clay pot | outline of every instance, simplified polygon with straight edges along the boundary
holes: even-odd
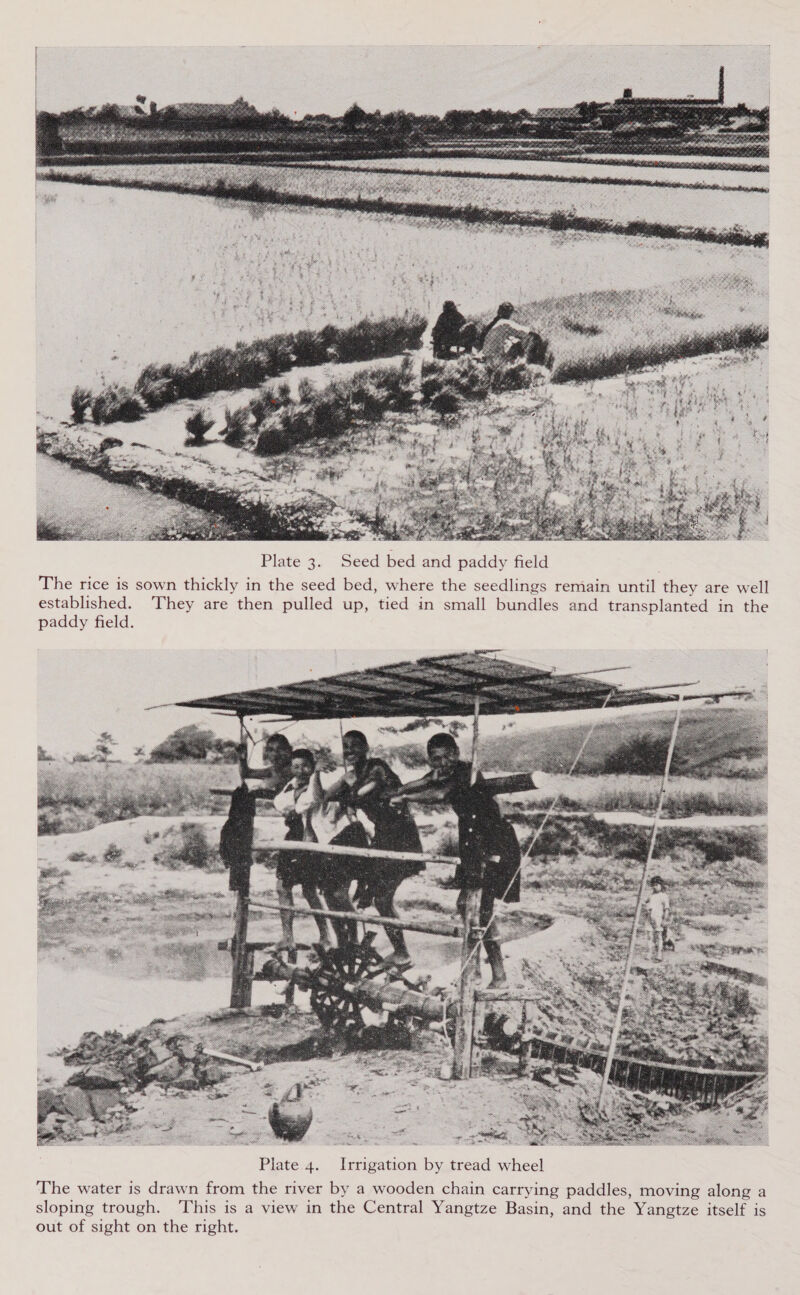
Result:
[[[268,1113],[269,1122],[276,1137],[286,1141],[298,1141],[303,1138],[311,1124],[313,1117],[311,1105],[303,1095],[303,1084],[297,1083],[287,1090],[280,1101],[272,1103]]]

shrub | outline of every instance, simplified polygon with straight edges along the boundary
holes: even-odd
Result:
[[[604,765],[604,773],[610,773],[660,774],[663,770],[667,742],[664,737],[645,733],[633,737],[622,743],[608,755]],[[676,759],[673,763],[675,771],[678,771],[680,760]]]
[[[175,401],[177,397],[177,389],[174,379],[170,377],[155,377],[143,378],[141,374],[136,385],[136,389],[150,410],[155,410]]]
[[[298,382],[297,400],[291,400],[288,384],[284,384],[275,391],[266,388],[249,405],[260,428],[254,451],[262,456],[277,453],[314,438],[327,438],[339,435],[348,429],[356,419],[380,420],[388,410],[405,410],[412,406],[415,394],[415,380],[411,359],[407,356],[399,366],[373,366],[342,380],[333,381],[318,389],[305,377]]]
[[[261,428],[268,418],[291,402],[291,393],[289,384],[284,382],[275,387],[266,385],[249,403],[249,410],[256,428]]]
[[[92,401],[92,393],[88,389],[76,386],[72,392],[71,401],[71,405],[74,421],[77,423],[83,423],[85,418],[86,413]]]
[[[165,834],[161,845],[154,854],[155,863],[169,869],[192,868],[211,871],[222,870],[222,865],[216,847],[210,844],[206,831],[198,824],[189,822],[180,824],[179,831],[172,831]]]
[[[247,406],[232,410],[226,407],[225,414],[225,426],[223,437],[226,443],[232,445],[238,445],[242,444],[250,422],[250,412]]]
[[[491,373],[482,361],[472,356],[465,355],[451,361],[429,360],[422,365],[421,395],[439,412],[450,412],[459,406],[452,404],[452,396],[481,400],[487,397],[491,384]]]
[[[124,387],[110,386],[92,398],[91,411],[94,422],[99,425],[117,421],[132,422],[141,419],[147,411],[145,403],[139,395]]]
[[[120,861],[123,856],[123,851],[115,842],[110,842],[105,849],[102,856],[104,861],[112,864]]]
[[[456,412],[460,406],[461,402],[459,395],[452,387],[446,385],[439,388],[435,395],[430,400],[431,407],[439,414],[444,415],[451,413]]]
[[[201,408],[194,411],[185,421],[185,426],[190,442],[198,445],[203,443],[206,434],[213,425],[214,419],[209,416],[207,409]]]

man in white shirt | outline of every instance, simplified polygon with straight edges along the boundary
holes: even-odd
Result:
[[[513,344],[517,343],[520,355],[524,355],[524,344],[531,335],[531,329],[518,324],[511,319],[514,309],[510,302],[503,302],[499,306],[495,317],[484,335],[482,347],[482,357],[487,365],[494,368],[510,359],[515,358],[514,353],[518,348]]]
[[[646,903],[646,908],[648,917],[652,955],[654,961],[659,962],[663,959],[664,942],[669,921],[670,905],[664,882],[660,876],[654,875],[651,880],[651,893]]]

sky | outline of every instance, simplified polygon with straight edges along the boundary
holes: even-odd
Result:
[[[767,46],[452,46],[164,47],[40,47],[37,57],[37,107],[52,112],[110,102],[132,104],[139,93],[161,106],[176,102],[231,102],[241,95],[262,112],[277,107],[289,116],[323,112],[338,116],[356,100],[368,111],[400,109],[440,115],[450,108],[536,109],[542,106],[568,106],[583,100],[606,101],[620,96],[625,87],[647,96],[716,98],[719,65],[726,67],[726,102],[762,107],[769,103],[769,50]]]
[[[39,652],[38,743],[54,756],[67,757],[76,752],[91,752],[100,733],[109,730],[116,740],[115,758],[130,759],[136,746],[150,748],[177,728],[193,722],[212,729],[224,738],[239,739],[236,719],[176,707],[170,703],[237,690],[286,683],[425,656],[424,652],[387,651],[103,651],[43,651]],[[631,668],[607,677],[620,686],[635,687],[698,682],[695,691],[743,687],[762,692],[766,679],[766,655],[760,652],[601,651],[566,650],[504,653],[526,663],[566,673],[589,673],[622,664]],[[304,721],[286,730],[291,741],[303,732],[314,741],[329,742],[338,738],[338,724]],[[512,723],[526,729],[577,722],[580,711],[565,715],[516,717]],[[486,717],[485,732],[496,732],[509,723],[508,717]],[[358,721],[370,740],[378,741],[380,721]]]

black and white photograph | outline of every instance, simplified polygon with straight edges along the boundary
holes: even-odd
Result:
[[[767,537],[769,133],[768,45],[39,47],[37,61],[37,534],[44,540],[762,540]]]
[[[356,1146],[747,1145],[767,1142],[766,654],[760,651],[584,650],[367,651],[49,650],[38,653],[39,818],[38,1127],[41,1145],[305,1145]]]

